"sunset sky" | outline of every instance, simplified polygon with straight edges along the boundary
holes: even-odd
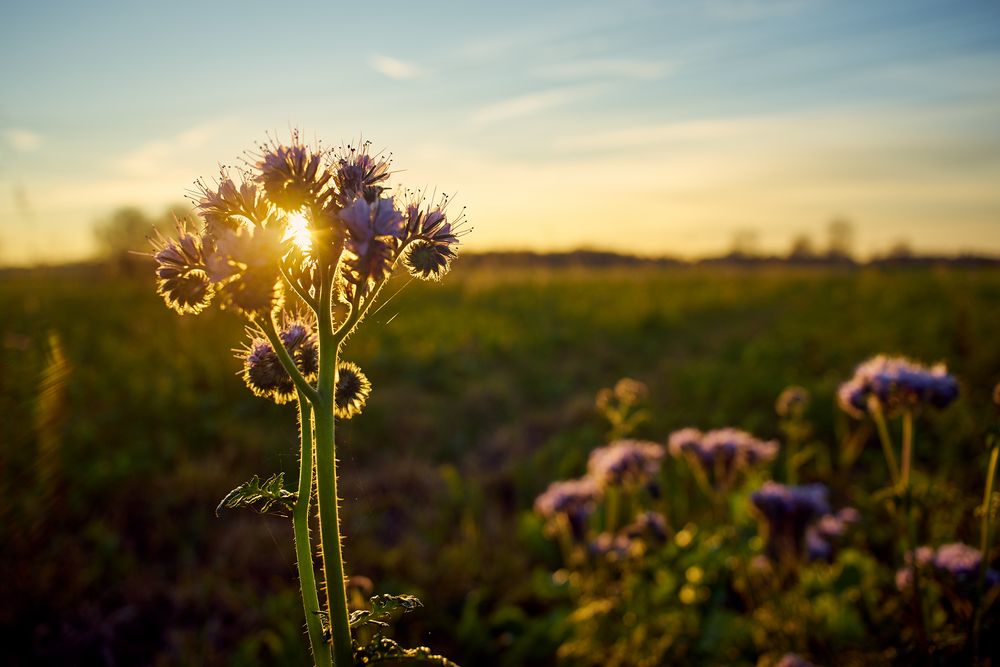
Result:
[[[135,204],[154,214],[182,199],[196,176],[210,176],[267,135],[286,137],[292,125],[333,145],[362,136],[393,153],[399,183],[454,193],[475,231],[465,238],[468,249],[566,249],[584,246],[640,253],[692,256],[727,250],[736,231],[755,230],[762,250],[784,251],[796,234],[810,233],[821,246],[830,218],[843,215],[855,224],[858,251],[870,255],[905,239],[917,250],[1000,252],[1000,4],[992,0],[869,2],[821,0],[707,0],[699,2],[507,2],[486,4],[421,2],[279,4],[248,2],[14,2],[0,7],[0,263],[21,264],[83,258],[94,252],[92,223],[120,205]]]

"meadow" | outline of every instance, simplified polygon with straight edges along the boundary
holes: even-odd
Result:
[[[435,285],[399,278],[387,287],[394,296],[366,319],[344,355],[362,367],[374,386],[364,413],[338,427],[346,559],[352,595],[358,603],[371,592],[416,593],[426,606],[400,620],[395,635],[445,653],[459,664],[519,666],[563,664],[638,664],[643,638],[633,638],[632,661],[610,655],[618,638],[596,634],[590,662],[564,650],[593,629],[581,623],[579,584],[568,575],[532,504],[550,482],[582,475],[591,449],[607,443],[608,425],[595,409],[596,392],[626,376],[647,384],[646,417],[631,435],[662,443],[679,427],[738,427],[764,438],[785,438],[773,405],[785,386],[802,385],[812,397],[807,416],[814,456],[801,466],[800,479],[828,483],[834,506],[857,506],[863,517],[846,552],[858,580],[845,595],[823,598],[834,621],[820,631],[758,622],[760,637],[736,621],[725,591],[708,588],[695,603],[660,602],[676,612],[683,641],[667,649],[687,664],[755,664],[767,651],[803,650],[826,664],[888,664],[903,659],[909,642],[886,609],[885,584],[870,563],[895,561],[893,536],[876,493],[887,485],[885,462],[872,430],[837,409],[834,393],[858,363],[882,351],[946,364],[960,381],[961,399],[945,410],[919,417],[914,455],[922,544],[962,541],[976,546],[987,457],[985,434],[999,419],[990,394],[1000,378],[1000,271],[989,268],[600,267],[464,268],[460,259],[446,282]],[[197,318],[170,313],[152,290],[152,276],[114,277],[97,270],[8,272],[0,278],[0,545],[0,615],[6,664],[300,665],[308,662],[289,521],[247,513],[214,514],[219,499],[253,474],[297,473],[294,408],[256,399],[236,376],[241,364],[225,351],[240,344],[243,323],[231,313],[210,310]],[[657,502],[675,528],[693,533],[707,572],[745,553],[754,532],[744,493],[733,498],[731,531],[715,538],[712,508],[702,505],[679,460],[666,460],[667,478]],[[856,461],[845,460],[841,444],[855,433],[863,446]],[[656,629],[656,599],[637,614]],[[634,620],[599,627],[628,634]]]

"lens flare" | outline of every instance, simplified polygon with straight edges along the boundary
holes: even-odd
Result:
[[[289,215],[284,240],[290,239],[303,251],[307,253],[311,251],[312,245],[311,232],[308,221],[304,214],[300,212],[296,212]]]

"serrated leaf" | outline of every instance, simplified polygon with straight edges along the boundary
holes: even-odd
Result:
[[[282,472],[272,476],[262,483],[257,474],[250,480],[233,489],[220,502],[216,509],[216,516],[220,516],[224,509],[233,509],[239,507],[245,507],[256,510],[260,513],[269,513],[276,507],[290,511],[297,497],[296,493],[284,489],[284,477]]]
[[[354,660],[356,665],[380,665],[387,667],[394,665],[438,665],[442,667],[458,667],[458,665],[443,656],[434,654],[426,647],[402,648],[397,642],[377,634],[369,643],[362,646],[356,646],[354,652]]]
[[[369,601],[372,607],[371,611],[373,616],[384,616],[400,609],[404,613],[424,606],[416,596],[410,595],[396,595],[384,594],[371,597]]]

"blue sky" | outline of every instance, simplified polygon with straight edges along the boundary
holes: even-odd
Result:
[[[859,252],[878,252],[901,240],[926,250],[1000,250],[1000,2],[836,2],[824,0],[706,0],[687,2],[445,3],[313,4],[213,3],[5,2],[0,19],[0,262],[28,263],[84,257],[93,251],[92,222],[120,205],[135,204],[154,212],[181,199],[193,180],[237,159],[270,132],[281,138],[292,125],[330,145],[363,136],[394,154],[399,184],[455,193],[475,230],[465,239],[471,249],[596,247],[650,254],[695,255],[726,250],[736,230],[755,230],[762,249],[784,250],[796,234],[810,233],[818,243],[830,218],[844,215],[854,222]]]

